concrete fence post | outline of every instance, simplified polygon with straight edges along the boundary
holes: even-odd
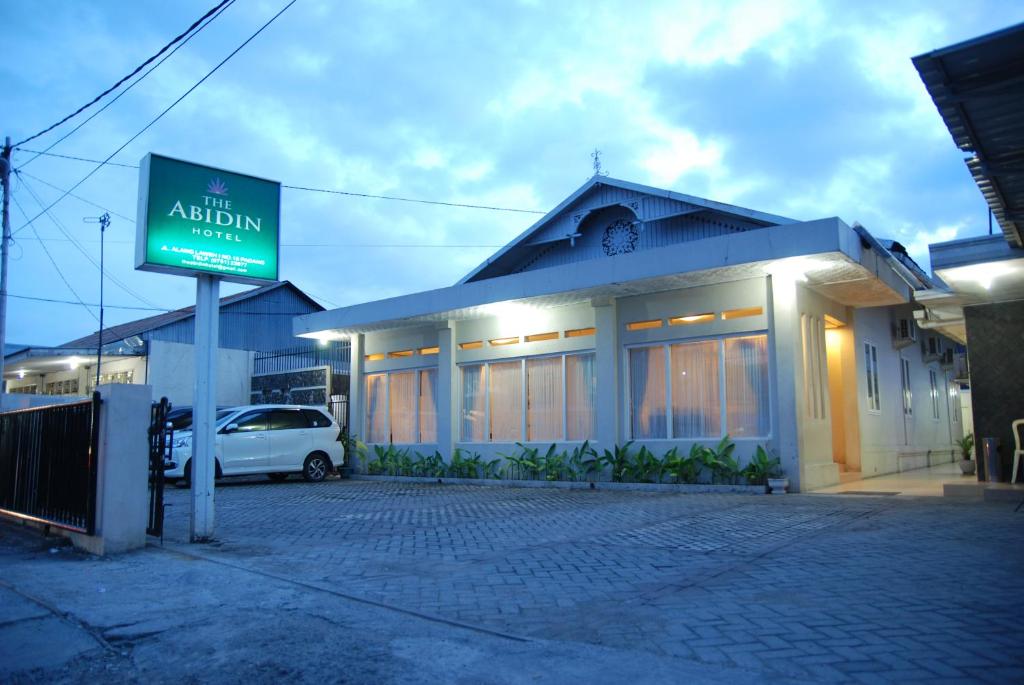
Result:
[[[146,385],[115,384],[98,387],[102,400],[99,429],[96,507],[96,534],[92,536],[75,533],[69,534],[75,546],[97,555],[117,554],[145,546],[148,515],[148,433],[152,396],[152,388]]]

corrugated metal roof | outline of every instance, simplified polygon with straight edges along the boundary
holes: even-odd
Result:
[[[1024,23],[916,57],[913,62],[958,147],[975,155],[965,161],[1010,244],[1024,247],[1024,108]]]
[[[194,317],[195,305],[181,309],[129,322],[104,329],[103,337],[105,344],[135,336],[140,336],[145,333]],[[219,300],[221,308],[246,301],[286,286],[314,305],[318,311],[324,308],[288,281],[281,281],[224,297]],[[95,348],[99,341],[99,331],[61,345],[65,348]]]

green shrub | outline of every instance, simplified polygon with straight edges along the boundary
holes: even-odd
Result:
[[[782,473],[780,459],[774,453],[763,446],[759,445],[749,463],[743,470],[743,474],[751,485],[765,485],[768,479],[780,477]]]

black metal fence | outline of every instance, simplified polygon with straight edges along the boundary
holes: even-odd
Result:
[[[314,343],[309,345],[264,352],[256,352],[254,359],[254,375],[263,374],[329,365],[333,372],[340,374],[348,374],[350,367],[350,344],[346,341],[333,341],[325,345]]]
[[[99,393],[94,393],[91,400],[4,413],[0,414],[0,509],[5,513],[55,526],[89,534],[95,533],[95,520],[99,423],[101,402]]]
[[[162,538],[164,517],[164,455],[170,455],[173,443],[173,427],[166,417],[172,406],[164,396],[158,403],[152,403],[150,425],[148,430],[149,446],[149,511],[146,531],[148,535],[158,536]]]

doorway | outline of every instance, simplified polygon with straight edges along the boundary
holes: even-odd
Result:
[[[852,327],[832,316],[825,315],[825,335],[828,375],[833,460],[839,467],[841,481],[860,478],[861,462],[859,432],[856,351]]]

